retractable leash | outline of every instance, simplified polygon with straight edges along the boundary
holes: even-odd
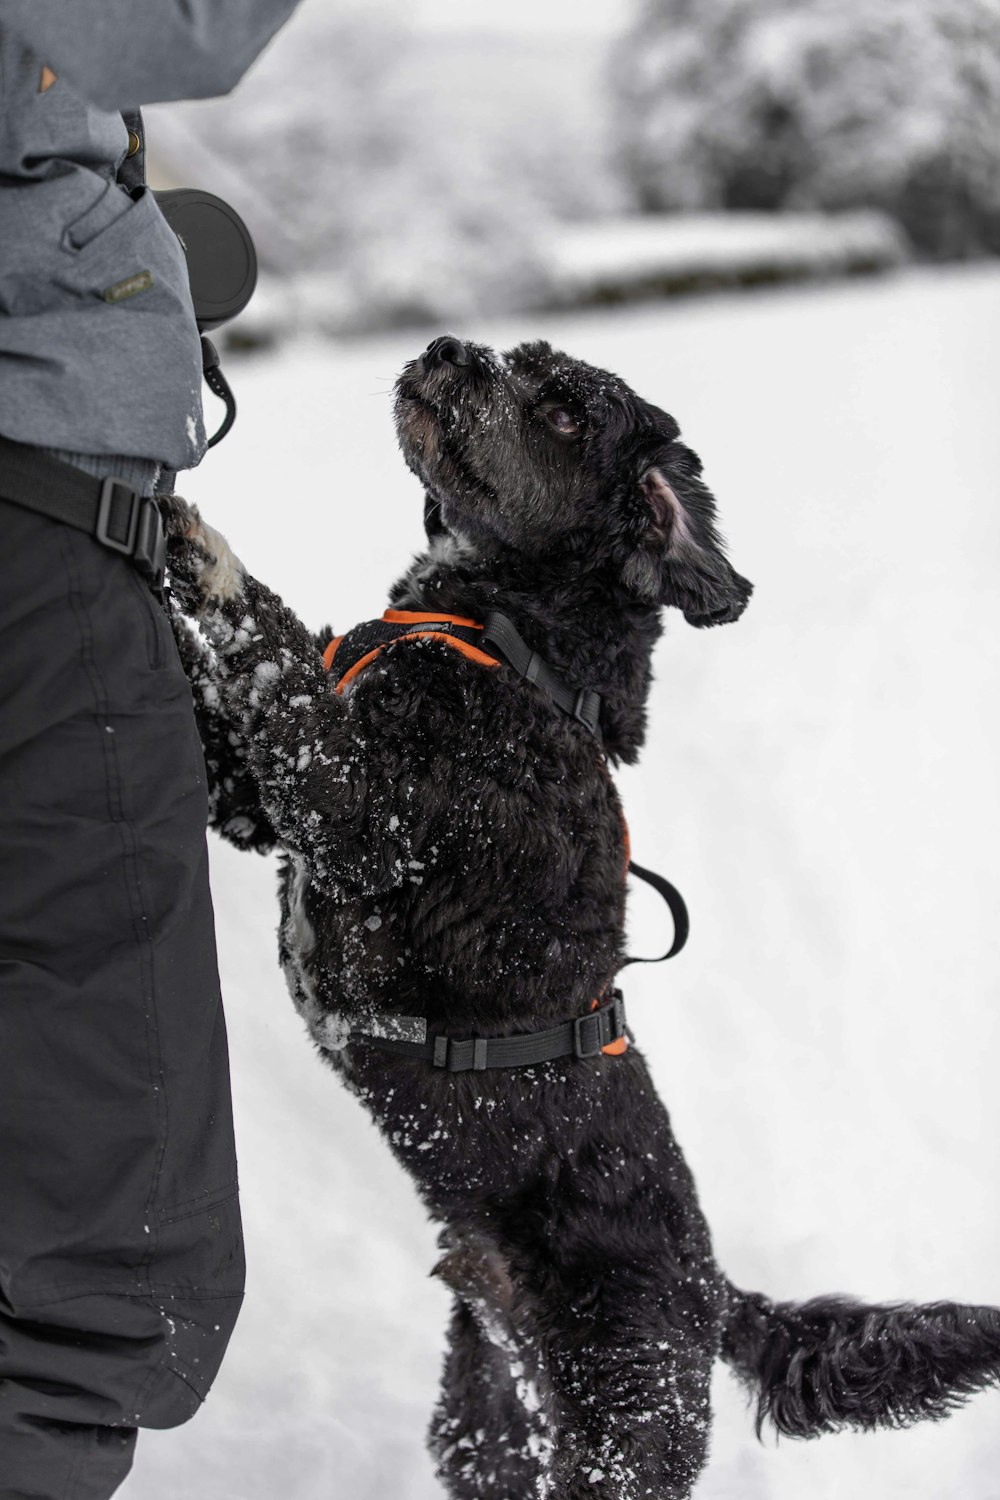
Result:
[[[324,652],[325,670],[337,673],[334,691],[340,695],[383,650],[401,640],[432,639],[442,641],[472,660],[494,667],[502,660],[525,681],[537,685],[562,712],[588,730],[600,747],[602,740],[600,721],[602,698],[596,691],[573,688],[523,640],[512,621],[498,610],[488,612],[482,624],[465,617],[389,609],[380,620],[366,621],[331,641]],[[351,1036],[395,1055],[418,1059],[450,1072],[519,1067],[567,1056],[579,1059],[623,1054],[631,1038],[621,991],[613,989],[592,1002],[591,1010],[554,1028],[499,1037],[458,1038],[430,1034],[426,1018],[385,1012],[373,1013],[367,1027],[353,1028]],[[652,958],[629,956],[622,964],[663,962],[680,952],[689,936],[689,916],[683,897],[668,880],[628,859],[627,870],[655,889],[670,909],[674,927],[673,942],[665,954]]]
[[[222,425],[207,444],[214,447],[231,430],[237,411],[234,395],[221,369],[218,352],[206,333],[237,316],[247,306],[255,289],[257,277],[257,257],[249,229],[234,209],[220,198],[202,189],[155,191],[153,195],[162,214],[178,238],[185,255],[197,326],[201,337],[204,379],[213,393],[225,402],[227,411]]]

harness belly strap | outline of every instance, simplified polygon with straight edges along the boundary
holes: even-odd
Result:
[[[614,991],[608,1001],[585,1014],[554,1028],[496,1038],[476,1038],[458,1039],[442,1035],[429,1036],[422,1042],[403,1040],[384,1035],[387,1028],[380,1020],[378,1031],[351,1030],[351,1040],[362,1040],[392,1054],[431,1062],[434,1066],[451,1072],[525,1066],[566,1056],[592,1058],[613,1047],[615,1055],[625,1049],[615,1045],[630,1037],[626,1024],[624,1002],[620,992]],[[409,1021],[426,1024],[423,1018],[403,1018]],[[385,1016],[386,1023],[399,1019]]]

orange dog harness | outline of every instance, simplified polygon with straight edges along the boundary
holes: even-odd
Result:
[[[505,661],[526,680],[540,686],[562,710],[600,739],[601,696],[592,690],[576,690],[565,683],[539,654],[530,650],[508,618],[492,610],[483,624],[463,616],[388,609],[379,620],[365,622],[329,642],[322,655],[327,672],[338,671],[335,692],[340,695],[386,648],[401,639],[439,640],[459,651],[467,658],[492,669]],[[616,989],[609,996],[593,1000],[589,1013],[550,1030],[497,1038],[456,1039],[442,1036],[428,1037],[424,1018],[384,1016],[376,1031],[355,1030],[352,1035],[399,1055],[421,1058],[451,1072],[528,1065],[562,1056],[622,1055],[630,1044],[622,996]],[[674,922],[674,942],[662,959],[628,959],[624,962],[659,962],[679,952],[688,935],[688,915],[683,899],[671,884],[630,861],[628,829],[623,820],[627,869],[657,889],[670,908]],[[496,656],[483,648],[495,647]]]

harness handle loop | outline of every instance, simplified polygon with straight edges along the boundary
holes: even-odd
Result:
[[[670,910],[674,926],[673,941],[667,952],[658,957],[628,956],[622,967],[638,962],[651,963],[663,962],[679,953],[686,943],[690,929],[690,921],[687,906],[679,891],[668,881],[658,874],[638,865],[630,859],[628,865],[628,871],[657,891]]]

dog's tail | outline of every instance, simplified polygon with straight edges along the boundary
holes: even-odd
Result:
[[[727,1283],[729,1301],[721,1353],[756,1399],[757,1435],[768,1418],[782,1434],[806,1438],[845,1428],[905,1427],[919,1420],[943,1418],[976,1391],[1000,1381],[1000,1309],[944,1303],[921,1305],[865,1305],[830,1296],[801,1304],[772,1302],[758,1294],[746,1293]]]

